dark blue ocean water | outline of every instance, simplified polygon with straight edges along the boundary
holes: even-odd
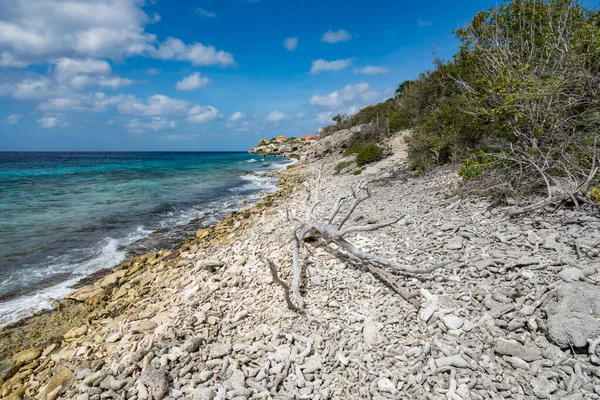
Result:
[[[259,156],[242,153],[0,153],[0,327],[48,306],[47,298],[64,296],[76,282],[94,272],[117,265],[129,256],[175,245],[200,228],[215,223],[229,212],[241,208],[243,200],[257,201],[262,193],[276,189],[275,180],[258,176],[268,170],[283,168],[289,160],[269,158],[270,166],[265,168]]]

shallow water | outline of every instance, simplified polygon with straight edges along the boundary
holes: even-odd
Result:
[[[0,327],[49,306],[48,297],[62,297],[71,291],[70,287],[93,272],[115,266],[130,256],[173,246],[198,229],[216,222],[232,210],[239,209],[244,199],[257,200],[262,192],[276,189],[275,180],[247,173],[279,169],[289,161],[283,158],[269,158],[269,168],[262,167],[261,156],[242,153],[0,153]]]

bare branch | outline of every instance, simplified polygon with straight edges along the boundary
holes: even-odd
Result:
[[[333,221],[339,212],[341,207],[342,202],[347,199],[347,196],[342,195],[337,199],[328,222],[330,225],[334,222]]]
[[[341,229],[353,213],[358,205],[371,197],[371,192],[370,188],[364,186],[368,182],[364,181],[358,184],[356,189],[353,190],[353,196],[355,200],[350,209],[346,215],[342,220],[338,226],[338,229]],[[366,195],[364,197],[360,197],[360,194],[363,190],[366,191]]]
[[[421,308],[419,304],[415,299],[420,294],[416,293],[411,293],[402,288],[397,282],[395,278],[390,274],[383,270],[372,265],[367,265],[372,274],[382,280],[386,283],[397,293],[405,300],[411,304],[417,309]]]
[[[301,310],[293,304],[290,298],[289,294],[290,290],[287,284],[281,280],[278,276],[277,270],[273,263],[266,257],[262,257],[261,260],[269,269],[271,273],[274,282],[283,288],[284,292],[284,297],[286,302],[289,309],[297,312]]]

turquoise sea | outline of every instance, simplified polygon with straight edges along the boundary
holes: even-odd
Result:
[[[283,168],[290,160],[268,157],[269,166],[264,168],[262,156],[240,153],[162,153],[158,152],[114,153],[0,153],[0,326],[14,322],[39,310],[50,307],[48,298],[59,298],[69,293],[76,282],[97,271],[115,266],[129,257],[162,248],[174,247],[200,228],[216,223],[232,210],[241,209],[243,200],[257,201],[264,192],[276,190],[275,179],[261,176],[265,171]]]

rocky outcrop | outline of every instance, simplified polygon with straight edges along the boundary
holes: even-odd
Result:
[[[317,142],[313,140],[309,141],[289,140],[282,142],[274,142],[266,144],[263,144],[249,150],[249,153],[254,154],[272,155],[295,156],[299,158],[301,154],[305,154],[311,146]]]
[[[570,282],[559,287],[553,300],[548,302],[546,309],[548,316],[548,333],[551,340],[561,348],[567,349],[571,346],[578,348],[586,347],[591,342],[600,338],[600,287],[584,282]]]
[[[314,146],[311,146],[308,150],[306,155],[309,160],[314,160],[329,156],[333,156],[337,157],[341,156],[347,146],[350,139],[354,133],[361,132],[369,128],[368,124],[355,126],[349,129],[343,129],[336,132],[317,141]]]

